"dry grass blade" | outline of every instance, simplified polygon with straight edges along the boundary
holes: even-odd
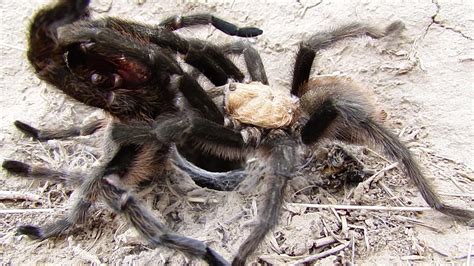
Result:
[[[471,257],[474,256],[474,254],[472,252],[473,243],[472,242],[469,244],[469,248],[467,256],[467,260],[466,265],[471,265]]]
[[[415,255],[407,255],[409,256],[405,256],[401,257],[401,260],[406,260],[410,261],[415,260],[423,260],[427,258],[425,256]]]
[[[402,207],[384,206],[350,205],[342,205],[320,204],[315,204],[295,203],[288,203],[286,204],[301,207],[316,208],[327,209],[334,208],[334,209],[357,210],[364,210],[387,211],[393,211],[408,212],[429,211],[433,209],[430,207]]]
[[[61,209],[53,208],[47,208],[43,209],[0,209],[0,215],[3,214],[22,214],[35,213],[54,212],[59,210]]]
[[[472,199],[474,199],[474,194],[462,193],[447,193],[439,192],[441,193],[437,193],[442,196],[455,197],[464,197]]]

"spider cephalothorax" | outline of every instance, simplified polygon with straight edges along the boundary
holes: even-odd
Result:
[[[190,139],[205,150],[220,156],[235,157],[245,156],[249,152],[256,151],[267,161],[266,175],[270,181],[269,189],[258,219],[258,223],[236,253],[232,265],[244,265],[249,255],[253,253],[266,234],[275,224],[282,205],[284,192],[288,180],[294,176],[299,160],[298,146],[316,147],[323,138],[359,144],[371,144],[379,147],[392,159],[398,161],[405,174],[413,179],[427,203],[434,208],[446,214],[465,219],[474,219],[474,210],[445,205],[423,174],[410,152],[397,137],[382,125],[376,112],[359,86],[349,79],[338,77],[318,77],[310,79],[311,67],[317,51],[343,38],[365,35],[378,38],[397,33],[405,27],[402,22],[393,22],[383,30],[359,23],[353,23],[336,28],[332,30],[315,34],[306,41],[301,43],[295,62],[291,89],[285,91],[267,86],[268,82],[260,78],[253,78],[254,83],[249,85],[231,84],[210,93],[222,104],[229,122],[226,127],[195,115],[182,113],[157,118],[153,127],[136,124],[127,128],[119,124],[113,126],[112,137],[118,141],[141,143],[149,139],[157,138],[163,141],[178,141],[182,139]],[[251,77],[264,77],[265,73],[259,57],[255,57],[259,67],[252,71],[258,73]],[[224,95],[223,102],[218,96]]]
[[[241,81],[244,76],[240,71],[223,53],[218,47],[201,41],[184,39],[171,31],[187,26],[199,24],[212,24],[228,34],[249,37],[261,34],[261,30],[254,28],[240,28],[208,14],[202,14],[183,17],[171,17],[158,26],[144,25],[115,18],[106,18],[99,20],[90,20],[87,8],[89,1],[68,1],[62,0],[52,9],[44,9],[36,15],[30,28],[28,57],[40,78],[52,84],[80,102],[103,109],[122,120],[139,119],[151,119],[160,113],[173,111],[173,100],[177,90],[183,90],[192,85],[194,90],[199,90],[198,85],[191,84],[190,77],[186,76],[174,57],[176,53],[182,54],[185,62],[195,67],[209,78],[217,86],[225,84],[229,78]],[[170,79],[175,75],[182,77],[176,84],[171,84]]]
[[[246,53],[241,49],[228,49],[239,44],[220,47],[195,39],[185,39],[171,31],[193,25],[211,24],[227,34],[243,37],[258,36],[263,32],[257,28],[247,27],[241,28],[208,14],[200,14],[166,19],[158,26],[144,25],[115,18],[89,19],[88,0],[59,0],[53,5],[42,9],[35,14],[29,29],[27,57],[39,77],[79,102],[103,109],[111,118],[107,120],[94,121],[88,124],[61,130],[39,130],[19,121],[14,122],[18,129],[37,140],[44,140],[91,134],[100,128],[104,129],[103,153],[91,170],[83,173],[72,173],[66,169],[54,170],[40,166],[32,166],[18,161],[6,160],[2,166],[8,171],[30,177],[54,179],[59,178],[77,187],[79,197],[72,206],[69,214],[57,221],[40,227],[28,225],[18,227],[18,233],[37,239],[44,239],[63,233],[75,224],[86,220],[89,208],[98,198],[102,198],[116,211],[122,214],[152,246],[164,245],[203,259],[212,264],[226,264],[224,259],[202,242],[174,234],[150,214],[130,192],[135,187],[153,182],[173,170],[170,158],[171,142],[151,140],[138,144],[120,144],[111,139],[109,122],[122,123],[140,122],[151,123],[156,116],[181,112],[176,100],[180,94],[189,108],[217,123],[223,123],[224,117],[197,81],[184,71],[175,56],[181,54],[185,62],[201,72],[216,86],[224,85],[230,79],[240,81],[245,77],[236,66],[227,58],[226,53]]]

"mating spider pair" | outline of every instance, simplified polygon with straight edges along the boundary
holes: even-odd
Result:
[[[88,19],[87,2],[62,0],[55,5],[37,12],[31,27],[28,57],[40,77],[80,102],[103,109],[112,116],[111,122],[99,121],[80,127],[58,131],[41,131],[16,121],[17,128],[40,140],[92,133],[99,128],[105,127],[104,153],[90,173],[79,176],[13,161],[5,161],[3,165],[7,170],[33,177],[62,177],[78,186],[80,196],[66,217],[45,227],[21,226],[19,232],[35,238],[44,239],[64,232],[73,225],[86,219],[86,213],[92,203],[100,196],[115,210],[123,215],[151,245],[164,245],[206,260],[209,264],[227,264],[225,260],[202,242],[173,234],[141,205],[130,192],[132,187],[157,181],[174,167],[170,164],[170,147],[171,143],[195,142],[202,150],[227,158],[240,158],[255,150],[269,161],[267,172],[270,183],[268,196],[263,205],[258,224],[236,254],[233,265],[242,265],[277,221],[287,180],[292,177],[299,162],[298,146],[315,145],[323,138],[331,138],[353,143],[373,143],[379,146],[392,158],[400,162],[406,174],[413,178],[427,202],[440,211],[450,215],[473,218],[472,211],[447,206],[442,203],[427,182],[407,149],[391,133],[378,123],[370,105],[360,90],[350,81],[338,78],[310,78],[311,67],[317,51],[343,38],[365,35],[378,38],[400,31],[404,26],[399,22],[393,23],[383,30],[355,23],[317,34],[302,42],[296,58],[291,92],[263,86],[268,83],[260,57],[252,47],[242,42],[219,47],[197,40],[186,40],[173,33],[174,29],[190,25],[211,23],[226,33],[244,37],[258,35],[262,32],[255,28],[239,28],[209,15],[199,15],[165,20],[159,28],[111,18],[96,21]],[[248,87],[239,83],[228,84],[219,94],[223,94],[225,99],[221,106],[216,105],[206,91],[188,74],[184,72],[175,58],[176,53],[183,55],[185,62],[200,71],[219,89],[230,79],[241,82],[245,76],[225,55],[231,53],[243,54],[252,80],[258,84],[250,90],[257,90],[254,99],[260,97],[259,90],[269,92],[271,100],[286,103],[285,122],[269,126],[265,118],[249,115],[246,104],[235,100],[249,93]],[[179,93],[187,102],[180,107],[175,101]],[[240,123],[225,123],[224,115],[232,122],[240,120]],[[276,111],[281,111],[281,105],[274,105]]]

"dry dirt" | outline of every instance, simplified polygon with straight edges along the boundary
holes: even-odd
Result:
[[[295,1],[165,1],[139,0],[92,0],[95,17],[112,15],[153,24],[170,15],[198,12],[210,12],[242,25],[254,25],[264,30],[264,34],[252,41],[262,56],[271,84],[289,86],[291,68],[298,41],[319,30],[346,22],[363,21],[383,26],[394,20],[402,20],[407,28],[402,39],[373,40],[366,38],[346,40],[321,53],[314,67],[314,73],[348,76],[362,84],[375,95],[382,109],[388,114],[387,125],[406,142],[447,202],[473,208],[474,175],[473,171],[474,101],[474,6],[472,1]],[[316,248],[317,239],[333,235],[355,241],[344,251],[324,259],[317,263],[354,262],[360,264],[424,264],[443,263],[466,264],[474,239],[473,231],[463,223],[434,211],[419,213],[376,211],[332,211],[297,207],[287,203],[278,226],[257,251],[253,261],[281,264],[295,262],[289,256],[301,258],[325,249]],[[27,223],[42,224],[60,216],[67,205],[70,190],[59,184],[27,180],[12,176],[3,171],[0,175],[1,192],[14,191],[33,194],[30,200],[0,200],[0,264],[91,263],[180,264],[190,260],[179,254],[163,248],[151,249],[137,239],[121,219],[99,204],[85,224],[72,231],[70,235],[40,242],[14,235],[16,225]],[[0,55],[0,160],[10,158],[47,163],[53,167],[70,167],[87,168],[95,159],[93,149],[86,145],[89,140],[39,143],[25,138],[11,124],[18,119],[43,128],[81,122],[92,110],[75,103],[36,78],[26,60],[25,30],[33,13],[47,1],[14,1],[0,0]],[[201,189],[185,181],[178,185],[170,178],[168,184],[161,184],[144,197],[157,216],[179,233],[205,241],[229,260],[248,233],[259,203],[257,195],[265,190],[262,186],[230,193],[216,192]],[[426,206],[415,186],[395,169],[389,171],[356,201],[349,191],[354,190],[317,189],[310,185],[321,175],[316,171],[320,163],[313,160],[292,183],[286,198],[286,202],[342,204],[395,205],[399,200],[410,206]],[[225,44],[233,39],[209,27],[179,30],[182,34]],[[364,148],[348,147],[370,170],[377,171],[391,164]],[[4,214],[6,209],[55,208],[49,212]]]

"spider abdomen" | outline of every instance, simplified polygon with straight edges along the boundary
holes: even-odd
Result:
[[[290,94],[286,89],[277,87],[271,87],[258,82],[253,82],[249,84],[235,83],[227,86],[225,96],[225,103],[226,113],[232,118],[244,124],[270,129],[281,128],[289,126],[294,122],[298,112],[299,104],[298,98]]]

